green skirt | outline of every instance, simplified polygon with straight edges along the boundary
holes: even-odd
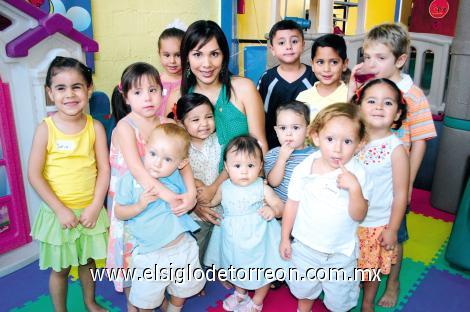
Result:
[[[107,214],[104,208],[101,210],[94,228],[86,228],[79,224],[75,228],[69,229],[63,229],[60,224],[56,215],[45,203],[42,203],[37,217],[31,231],[31,236],[40,242],[40,259],[39,263],[41,271],[50,268],[58,272],[71,266],[86,265],[89,259],[102,259],[106,258],[109,222]],[[78,218],[84,209],[72,210]]]

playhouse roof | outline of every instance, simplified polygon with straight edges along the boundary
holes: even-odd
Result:
[[[30,16],[38,21],[38,26],[30,29],[6,44],[6,54],[10,57],[24,57],[28,55],[29,49],[48,37],[58,32],[72,40],[80,44],[84,52],[98,52],[98,43],[74,29],[71,21],[60,14],[54,14],[50,15],[40,10],[24,0],[3,0],[7,3]]]

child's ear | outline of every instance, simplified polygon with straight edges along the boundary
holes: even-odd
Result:
[[[407,54],[403,54],[399,56],[396,61],[395,64],[396,67],[401,69],[404,65],[406,62],[408,57]]]
[[[93,84],[90,84],[88,87],[88,99],[90,99],[92,94],[94,90],[94,88]]]
[[[349,59],[347,57],[343,62],[343,64],[342,71],[345,72],[348,68],[349,63]]]
[[[320,141],[320,139],[318,133],[314,132],[311,133],[311,138],[313,142],[316,147],[319,147]]]
[[[402,112],[402,110],[398,110],[394,119],[394,121],[398,121],[401,116]]]
[[[189,162],[189,158],[184,158],[180,163],[178,166],[178,170],[179,168],[180,170],[184,168]]]
[[[272,54],[272,56],[276,57],[275,56],[275,52],[274,49],[272,45],[272,43],[268,43],[268,47]]]
[[[54,103],[53,97],[52,94],[52,89],[50,87],[46,86],[46,92],[50,100],[50,101]]]

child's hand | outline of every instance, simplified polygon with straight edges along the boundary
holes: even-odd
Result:
[[[286,240],[282,239],[280,243],[280,245],[279,249],[281,258],[285,260],[289,260],[290,259],[292,254],[291,243],[289,239]]]
[[[198,203],[194,209],[194,211],[198,217],[202,220],[206,222],[209,222],[215,225],[220,225],[221,216],[213,209],[207,206],[201,205],[203,204]]]
[[[265,205],[260,209],[259,208],[258,212],[262,218],[266,220],[267,221],[269,221],[275,217],[275,212],[270,206],[266,205]]]
[[[360,185],[355,175],[348,171],[340,161],[339,165],[342,172],[338,175],[337,180],[337,184],[338,188],[343,189],[350,191],[360,187]]]
[[[212,200],[217,190],[216,188],[212,187],[212,185],[209,186],[203,185],[196,187],[197,191],[197,202],[203,204],[208,205]]]
[[[139,202],[140,207],[141,205],[141,210],[143,211],[149,204],[150,203],[156,201],[158,198],[158,192],[154,189],[156,188],[152,187],[147,189],[140,195]]]
[[[294,150],[294,147],[291,146],[289,142],[286,142],[280,147],[278,159],[284,161],[282,162],[287,162],[287,161]]]
[[[94,228],[100,212],[101,211],[94,208],[95,207],[88,206],[88,207],[84,209],[84,210],[80,216],[79,222],[81,223],[83,227],[88,228]]]
[[[178,203],[176,206],[171,205],[171,209],[173,213],[177,216],[180,216],[184,214],[193,209],[197,202],[196,199],[196,194],[192,194],[189,192],[185,192],[187,193],[180,194],[176,196],[176,199]]]
[[[397,243],[397,231],[394,231],[388,228],[385,228],[380,235],[378,239],[381,243],[381,247],[382,245],[386,250],[390,250],[394,249]]]
[[[74,228],[78,225],[79,221],[71,209],[67,208],[64,209],[56,213],[56,215],[62,228],[65,229],[65,228],[69,229]]]

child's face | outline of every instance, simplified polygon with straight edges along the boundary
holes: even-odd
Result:
[[[358,149],[360,142],[358,133],[359,131],[359,123],[343,116],[337,116],[330,119],[320,131],[319,133],[312,133],[312,139],[315,145],[319,146],[321,153],[322,167],[329,171],[332,171],[339,168],[340,164],[345,165],[353,156]]]
[[[307,130],[307,126],[304,116],[292,110],[281,110],[277,116],[277,120],[275,128],[276,133],[279,141],[281,145],[286,144],[295,149],[303,149],[305,146],[305,141]]]
[[[161,178],[169,176],[176,170],[182,168],[187,163],[187,159],[183,155],[183,144],[178,144],[175,138],[164,134],[162,131],[158,138],[148,142],[145,149],[144,166],[150,175],[154,178]]]
[[[160,43],[159,53],[161,65],[167,73],[173,75],[177,75],[181,74],[180,46],[181,42],[179,38],[173,37],[168,37],[168,38],[161,40]]]
[[[221,71],[224,57],[215,37],[214,37],[201,47],[197,46],[189,52],[188,59],[190,66],[191,71],[195,76],[199,83],[207,85],[213,84],[217,82]]]
[[[387,78],[397,83],[400,79],[400,68],[405,64],[407,57],[405,53],[397,59],[395,57],[391,49],[386,45],[382,43],[376,42],[374,43],[369,43],[364,49],[364,72],[369,73],[375,74],[376,78]]]
[[[250,155],[245,152],[237,152],[233,150],[227,151],[227,159],[225,163],[225,167],[232,182],[233,183],[240,186],[247,186],[253,183],[257,179],[262,168],[262,162],[259,155]]]
[[[327,86],[337,86],[340,82],[342,73],[347,69],[348,60],[343,61],[338,54],[336,50],[330,47],[319,47],[316,51],[315,55],[312,61],[312,68],[315,75],[322,85]]]
[[[281,63],[286,64],[292,64],[298,62],[303,51],[304,45],[304,41],[301,35],[298,30],[278,30],[273,38],[270,48],[273,56],[277,58]]]
[[[183,124],[186,130],[192,139],[200,140],[204,140],[210,136],[215,130],[214,115],[211,108],[208,104],[203,104],[196,107],[187,113],[183,120]]]
[[[51,86],[46,88],[49,97],[56,107],[59,113],[61,113],[67,116],[76,116],[81,114],[88,103],[89,98],[92,92],[92,88],[87,86],[87,84],[83,76],[76,70],[72,68],[63,68],[54,75],[51,80]]]
[[[371,86],[367,89],[360,104],[361,111],[365,119],[368,130],[378,129],[379,130],[389,130],[393,124],[400,116],[400,112],[398,111],[397,94],[391,87],[383,83]]]
[[[155,116],[158,109],[161,103],[162,99],[162,91],[160,86],[154,81],[145,75],[141,77],[139,85],[135,85],[130,88],[126,95],[126,102],[131,106],[132,112],[137,114],[143,117],[150,117]]]

